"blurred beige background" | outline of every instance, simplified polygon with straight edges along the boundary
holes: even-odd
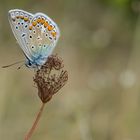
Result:
[[[46,106],[38,127],[33,135],[32,140],[140,140],[140,4],[139,0],[56,0],[58,1],[50,0],[0,0],[0,66],[1,66],[24,59],[22,52],[13,35],[7,17],[8,10],[17,8],[26,10],[33,13],[40,12],[46,13],[49,16],[57,23],[60,28],[61,33],[61,37],[55,50],[54,53],[58,53],[64,60],[65,66],[69,73],[69,81],[65,86]],[[37,91],[32,80],[34,73],[34,71],[25,67],[20,70],[16,70],[17,66],[5,69],[0,68],[0,140],[22,140],[31,126],[37,112],[40,107],[41,103],[37,95]]]

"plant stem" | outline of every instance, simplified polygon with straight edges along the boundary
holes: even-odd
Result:
[[[33,133],[35,129],[36,128],[39,121],[44,108],[45,104],[46,103],[42,103],[42,105],[40,109],[34,122],[31,128],[27,134],[24,140],[29,140]]]

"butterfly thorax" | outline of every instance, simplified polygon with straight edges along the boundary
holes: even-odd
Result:
[[[37,68],[44,64],[46,62],[46,58],[44,59],[45,58],[41,56],[43,55],[39,55],[39,56],[35,58],[31,58],[33,59],[31,60],[27,58],[26,62],[25,63],[26,66],[30,68]]]

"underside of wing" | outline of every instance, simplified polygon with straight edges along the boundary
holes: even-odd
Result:
[[[60,35],[59,29],[55,22],[46,15],[42,13],[37,13],[34,15],[25,11],[16,9],[14,10],[10,10],[9,13],[9,19],[12,30],[20,46],[28,59],[34,63],[39,64],[37,65],[42,65],[50,54],[51,54],[56,45],[57,42]]]
[[[16,9],[12,10],[9,11],[9,16],[8,16],[11,27],[15,37],[17,41],[22,49],[24,53],[28,59],[31,59],[31,51],[28,46],[29,45],[28,42],[28,38],[27,36],[29,32],[29,26],[31,21],[33,17],[33,15],[32,14],[22,10]]]
[[[30,42],[29,46],[30,46],[34,54],[34,56],[41,56],[45,58],[49,56],[52,52],[55,47],[57,42],[60,35],[59,29],[58,27],[49,17],[42,13],[39,13],[35,14],[29,27],[30,37]]]

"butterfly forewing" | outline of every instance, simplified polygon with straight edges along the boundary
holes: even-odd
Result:
[[[10,10],[9,13],[9,21],[13,32],[16,39],[23,51],[26,56],[30,59],[31,59],[31,51],[28,46],[28,42],[29,44],[27,34],[29,34],[29,32],[28,28],[33,17],[33,15],[32,14],[22,10],[14,9],[16,10]]]
[[[11,26],[13,32],[20,46],[24,52],[26,56],[29,60],[34,61],[40,58],[46,60],[47,58],[52,52],[57,42],[60,35],[59,29],[55,22],[46,15],[42,13],[38,13],[34,15],[25,11],[15,9],[17,10],[10,10],[9,13],[9,19]],[[39,60],[37,61],[41,63]]]

